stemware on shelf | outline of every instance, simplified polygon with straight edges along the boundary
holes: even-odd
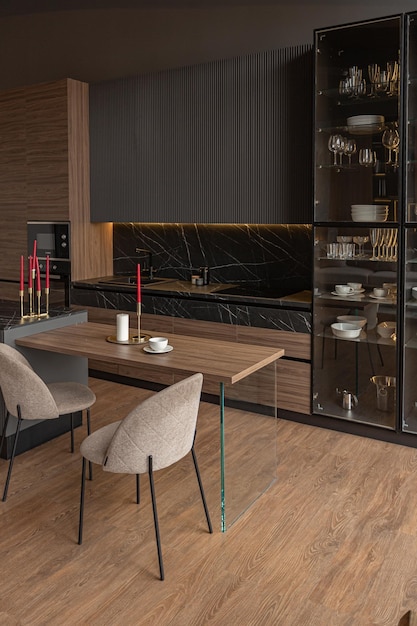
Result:
[[[351,163],[352,155],[356,153],[357,151],[357,145],[355,140],[353,139],[346,139],[344,145],[344,154],[347,155],[349,165],[351,165]]]
[[[365,257],[364,250],[364,245],[369,242],[369,236],[354,236],[353,238],[353,242],[358,245],[358,252],[356,256],[358,258],[363,258]]]
[[[381,230],[383,229],[377,228],[371,228],[369,232],[370,241],[372,248],[372,255],[369,260],[379,260],[379,254],[376,253],[377,249],[380,244]]]
[[[392,151],[399,147],[400,140],[399,131],[395,128],[386,128],[382,136],[382,143],[384,147],[388,150],[388,159],[386,162],[387,165],[395,165],[395,162],[392,161]]]
[[[370,148],[361,148],[359,151],[359,164],[364,166],[368,166],[373,165],[375,157],[374,151]]]

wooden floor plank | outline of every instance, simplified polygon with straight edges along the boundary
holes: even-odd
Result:
[[[135,504],[135,484],[132,476],[111,475],[96,467],[93,481],[87,485],[84,544],[76,545],[81,461],[79,453],[70,454],[68,434],[17,457],[7,502],[0,504],[0,569],[2,576],[0,624],[38,626],[137,626],[232,625],[259,626],[396,626],[403,615],[417,607],[417,450],[278,419],[277,432],[278,466],[276,483],[223,535],[216,524],[213,536],[208,533],[190,458],[155,475],[166,575],[166,581],[160,582],[147,477],[143,476],[141,506]],[[218,469],[213,460],[218,454],[218,406],[203,404],[199,418],[197,446],[201,471],[213,517],[217,521],[219,496]],[[151,391],[90,379],[98,399],[92,411],[93,429],[121,418]],[[242,423],[243,432],[248,434],[246,447],[238,437],[229,439],[227,452],[243,467],[251,458],[251,438],[258,436],[252,422]],[[84,425],[76,430],[76,450],[86,434]],[[0,461],[0,478],[5,479],[6,461]],[[259,459],[253,459],[253,467],[257,470]]]

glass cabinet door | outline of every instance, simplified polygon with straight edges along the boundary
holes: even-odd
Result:
[[[417,152],[417,13],[407,14],[406,29],[406,66],[407,88],[405,105],[406,109],[406,155],[405,182],[406,196],[405,205],[406,209],[404,234],[405,264],[403,298],[404,302],[403,311],[404,327],[402,341],[404,347],[403,364],[402,427],[405,432],[417,433],[417,386],[416,382],[417,372],[417,176],[416,172]]]
[[[313,413],[393,429],[397,429],[397,404],[398,356],[397,327],[398,311],[397,298],[398,270],[400,266],[401,154],[400,82],[402,17],[397,17],[316,31],[315,133],[314,285],[313,306]]]

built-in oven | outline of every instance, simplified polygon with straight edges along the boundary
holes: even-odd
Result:
[[[71,253],[70,222],[64,221],[49,222],[45,221],[27,221],[27,228],[28,254],[32,256],[36,240],[36,254],[38,258],[41,276],[45,276],[46,266],[46,259],[49,255],[50,263],[50,293],[49,300],[51,306],[70,306],[71,262]]]

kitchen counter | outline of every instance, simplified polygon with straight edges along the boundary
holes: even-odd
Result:
[[[191,282],[172,279],[163,279],[149,285],[142,283],[142,313],[188,319],[215,322],[231,325],[257,327],[311,334],[311,292],[306,291],[291,292],[291,288],[277,292],[258,290],[248,284],[227,284],[213,283],[199,287],[191,284]],[[125,311],[136,311],[136,284],[115,284],[112,277],[100,277],[87,280],[73,282],[71,288],[71,304],[83,307],[94,307]]]
[[[67,318],[73,315],[78,315],[79,311],[74,311],[70,308],[62,307],[55,307],[50,309],[48,318],[44,317],[40,318],[35,317],[28,319],[22,319],[20,315],[20,303],[16,301],[0,300],[0,331],[11,330],[9,329],[20,327],[37,326],[42,324],[47,320],[57,319],[63,317]],[[41,327],[39,327],[36,332],[41,332]]]
[[[213,283],[203,286],[197,286],[188,281],[177,280],[168,278],[151,284],[142,284],[142,295],[173,297],[183,299],[212,301],[221,303],[242,304],[268,307],[311,311],[311,292],[307,290],[291,292],[291,288],[286,287],[279,289],[264,288],[247,284],[233,284]],[[99,277],[86,280],[72,282],[73,289],[79,289],[135,295],[137,287],[133,284],[115,283],[116,277]]]

